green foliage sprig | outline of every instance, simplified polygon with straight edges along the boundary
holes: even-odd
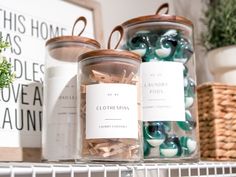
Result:
[[[7,87],[14,81],[15,75],[11,70],[12,66],[6,59],[5,57],[1,55],[2,51],[6,48],[10,46],[9,45],[8,43],[1,40],[0,41],[0,89],[5,88],[3,87]]]
[[[234,45],[236,44],[236,1],[234,0],[210,0],[208,4],[208,8],[206,12],[205,13],[205,17],[203,21],[207,28],[206,32],[202,35],[203,44],[207,50],[210,50],[216,48],[225,46]]]

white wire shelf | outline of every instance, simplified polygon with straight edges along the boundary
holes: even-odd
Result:
[[[201,162],[197,163],[185,163],[181,164],[175,163],[163,163],[151,164],[147,163],[135,164],[67,164],[65,163],[61,164],[39,163],[0,163],[0,176],[7,176],[14,177],[20,175],[36,177],[39,175],[45,175],[54,177],[63,175],[73,177],[81,176],[82,174],[86,177],[90,177],[93,175],[99,174],[99,177],[154,177],[199,177],[204,176],[209,177],[213,176],[224,177],[236,177],[236,162]]]

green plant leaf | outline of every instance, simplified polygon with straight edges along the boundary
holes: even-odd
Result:
[[[5,88],[3,87],[7,87],[14,81],[15,75],[11,70],[12,66],[6,59],[5,57],[1,56],[1,54],[3,50],[4,49],[10,46],[7,42],[0,40],[0,89]]]
[[[236,44],[236,4],[235,0],[213,0],[208,3],[208,8],[204,15],[203,23],[206,27],[207,28],[206,32],[201,35],[202,39],[203,40],[201,40],[206,49],[209,50],[216,48],[225,46],[234,45]]]

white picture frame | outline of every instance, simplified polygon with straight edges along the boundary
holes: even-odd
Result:
[[[87,26],[82,36],[94,38],[103,44],[103,38],[101,14],[100,4],[92,0],[39,0],[0,0],[0,36],[4,41],[8,41],[11,46],[2,53],[12,64],[16,77],[14,83],[8,88],[0,90],[0,137],[2,141],[0,143],[0,161],[39,161],[41,158],[41,143],[42,121],[42,107],[44,71],[45,49],[45,45],[46,41],[53,37],[64,35],[71,35],[73,26],[75,21],[79,16],[83,16],[87,18]]]

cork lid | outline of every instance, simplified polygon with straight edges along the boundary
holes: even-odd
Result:
[[[131,19],[123,23],[122,24],[121,26],[125,27],[129,27],[135,25],[150,22],[173,22],[178,23],[192,27],[193,27],[193,23],[188,19],[184,17],[180,16],[170,15],[168,14],[169,10],[169,5],[168,3],[164,3],[158,8],[155,15],[142,16]],[[164,13],[161,12],[164,11]]]
[[[74,62],[77,61],[78,57],[82,54],[92,50],[98,49],[100,48],[100,44],[95,40],[90,38],[80,36],[84,31],[87,24],[87,21],[85,17],[81,16],[75,22],[72,29],[72,35],[70,36],[62,36],[49,39],[46,43],[46,47],[48,48],[49,55],[54,58],[58,60]],[[83,22],[84,25],[78,36],[75,36],[74,33],[75,27],[78,23],[79,22]]]

